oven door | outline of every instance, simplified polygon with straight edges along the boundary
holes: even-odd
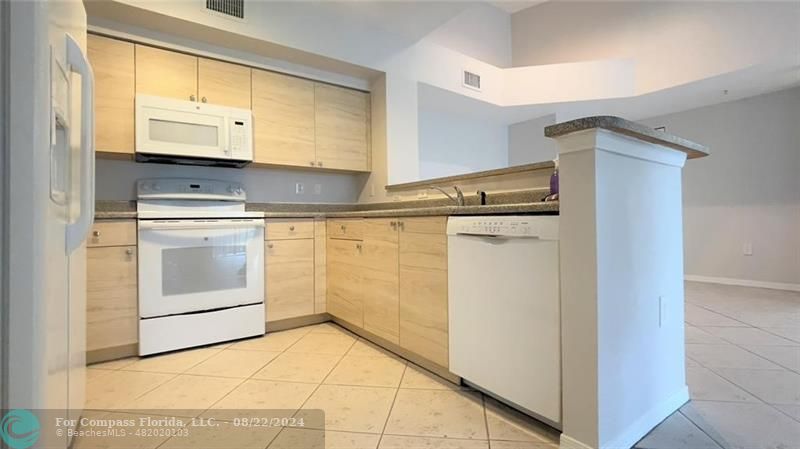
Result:
[[[199,219],[195,220],[139,220],[139,312],[141,318],[148,318],[221,309],[242,305],[263,303],[264,297],[264,222],[260,219]]]

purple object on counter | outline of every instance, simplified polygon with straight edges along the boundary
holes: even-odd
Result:
[[[550,195],[559,193],[559,174],[558,161],[556,158],[555,163],[555,168],[550,178]]]

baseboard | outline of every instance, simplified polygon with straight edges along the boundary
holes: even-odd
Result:
[[[594,449],[593,447],[585,444],[563,433],[562,433],[560,437],[559,446],[560,449]]]
[[[731,278],[704,276],[685,274],[685,280],[689,281],[730,285],[740,286],[761,288],[781,290],[794,291],[800,292],[800,284],[785,283],[751,280]]]
[[[310,315],[273,321],[266,321],[266,329],[267,333],[287,330],[310,325],[318,324],[331,321],[331,316],[326,313],[319,313],[321,314]]]
[[[86,361],[87,365],[97,363],[115,360],[135,356],[138,354],[138,343],[133,343],[124,345],[100,349],[90,350],[86,352]]]
[[[332,321],[353,333],[407,360],[412,362],[441,377],[457,385],[461,385],[461,378],[448,370],[448,369],[425,359],[418,355],[401,347],[398,345],[361,328],[338,318],[334,316],[331,316]]]
[[[689,400],[689,391],[687,386],[683,386],[678,391],[661,403],[657,404],[628,427],[625,431],[621,433],[614,439],[607,443],[601,445],[601,449],[627,449],[631,448],[640,440],[659,424],[676,411]]]

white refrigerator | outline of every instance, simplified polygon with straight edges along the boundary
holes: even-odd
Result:
[[[4,210],[7,214],[8,238],[6,273],[8,288],[5,355],[5,391],[4,406],[12,408],[49,409],[64,415],[81,413],[85,402],[86,257],[85,240],[94,219],[94,138],[93,75],[86,57],[86,12],[81,0],[49,0],[45,1],[12,1],[4,11],[8,24],[2,38],[9,39],[8,77],[7,92],[2,92],[8,102],[8,179]],[[56,442],[41,442],[48,447],[66,447],[67,440]]]

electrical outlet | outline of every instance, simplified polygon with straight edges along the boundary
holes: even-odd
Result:
[[[315,184],[314,187],[314,194],[316,195],[320,195],[322,190],[322,188],[321,184]]]
[[[745,242],[743,245],[743,255],[748,256],[752,256],[753,254],[753,247],[752,242]]]
[[[300,195],[304,193],[304,185],[305,184],[297,182],[296,185],[295,193],[298,195]]]

